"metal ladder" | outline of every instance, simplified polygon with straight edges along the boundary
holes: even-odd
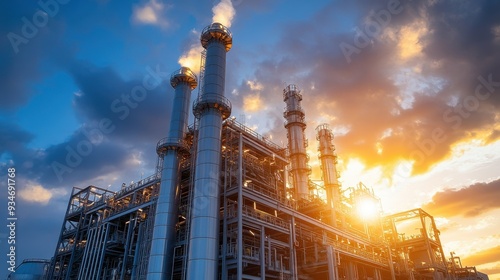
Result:
[[[200,70],[199,74],[198,89],[198,99],[201,97],[204,91],[204,76],[205,72],[206,56],[206,50],[204,49],[201,53]]]
[[[138,266],[136,274],[137,275],[137,279],[142,280],[146,279],[147,272],[149,260],[150,249],[153,232],[154,223],[154,219],[156,211],[156,205],[154,202],[149,208],[148,215],[146,219],[141,226],[143,227],[142,239],[140,244],[139,253],[140,261],[138,261]]]
[[[183,261],[183,267],[181,277],[181,279],[186,279],[187,266],[189,247],[190,228],[191,218],[191,208],[193,199],[194,185],[195,176],[196,156],[198,133],[198,122],[196,118],[195,119],[193,135],[193,144],[191,148],[191,156],[190,177],[190,181],[189,192],[187,201],[186,218],[186,229],[185,227],[186,235],[186,240]]]

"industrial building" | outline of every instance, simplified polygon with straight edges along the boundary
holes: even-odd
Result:
[[[205,50],[201,56],[202,66],[199,79],[185,66],[172,74],[170,82],[175,91],[174,104],[167,137],[159,141],[156,148],[158,156],[157,170],[154,174],[114,192],[95,186],[73,188],[47,279],[114,279],[312,279],[412,279],[482,279],[475,269],[464,268],[445,257],[439,237],[440,233],[432,216],[420,208],[383,217],[378,210],[374,219],[362,219],[357,210],[364,202],[381,205],[373,190],[362,184],[346,187],[340,185],[336,168],[337,160],[332,132],[326,123],[316,128],[322,175],[321,181],[311,180],[305,133],[306,123],[302,93],[296,85],[289,85],[283,90],[284,112],[284,127],[288,140],[287,148],[277,145],[231,117],[231,102],[224,96],[226,55],[232,46],[232,34],[221,24],[213,23],[201,32],[201,43]],[[198,97],[191,103],[191,93],[198,86]],[[191,109],[195,116],[194,124],[187,124]]]

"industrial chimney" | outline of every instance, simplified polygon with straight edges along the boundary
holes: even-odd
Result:
[[[231,115],[231,104],[228,99],[224,97],[226,57],[226,53],[232,47],[232,35],[226,27],[219,23],[212,23],[201,32],[201,44],[206,50],[206,55],[204,77],[201,92],[193,106],[193,112],[198,121],[198,142],[196,150],[196,158],[192,206],[191,208],[187,270],[187,279],[218,279],[219,238],[219,201],[220,197],[219,182],[221,150],[221,141],[222,121]]]
[[[335,148],[332,142],[333,138],[333,134],[327,124],[321,124],[316,128],[317,134],[317,139],[320,143],[318,148],[323,180],[326,191],[328,206],[332,209],[331,214],[331,223],[333,226],[337,226],[336,211],[339,211],[340,203],[340,190],[339,186],[336,166],[337,160],[337,156],[335,152]]]
[[[304,131],[306,127],[305,118],[305,114],[300,104],[302,97],[297,86],[292,84],[287,86],[283,91],[283,98],[286,105],[284,113],[284,116],[286,120],[285,127],[287,130],[288,146],[290,155],[291,167],[290,171],[293,179],[293,185],[295,189],[295,195],[296,199],[307,198],[309,194],[309,176],[311,169],[308,164],[308,156],[306,152],[307,142]]]
[[[163,157],[163,166],[159,194],[157,203],[148,268],[147,279],[150,280],[156,279],[161,280],[167,279],[172,273],[173,250],[175,241],[176,225],[178,217],[179,191],[179,185],[178,178],[180,158],[182,153],[186,153],[188,148],[184,143],[189,113],[190,96],[192,91],[197,85],[196,77],[190,69],[186,67],[182,67],[181,69],[173,73],[170,80],[171,86],[175,89],[175,93],[168,137],[160,140],[157,146],[157,152],[159,157]]]

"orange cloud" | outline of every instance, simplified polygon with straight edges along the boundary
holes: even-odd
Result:
[[[308,126],[314,126],[314,122],[328,122],[334,127],[349,127],[348,131],[334,139],[340,155],[344,158],[359,158],[368,170],[380,166],[389,177],[405,161],[404,174],[408,176],[426,173],[438,164],[452,157],[456,145],[478,140],[484,145],[498,140],[500,135],[498,107],[500,103],[498,66],[500,59],[500,53],[493,51],[499,48],[492,43],[491,36],[496,36],[498,23],[484,21],[484,32],[472,31],[468,33],[461,27],[487,17],[471,11],[491,12],[495,7],[484,10],[479,8],[480,4],[471,2],[467,8],[440,10],[443,6],[422,4],[423,13],[407,14],[391,21],[382,35],[357,53],[348,63],[337,45],[343,42],[352,42],[356,32],[348,32],[340,34],[330,33],[321,28],[330,24],[329,17],[318,16],[314,21],[300,22],[301,40],[297,40],[297,28],[289,28],[275,46],[273,56],[256,63],[254,76],[248,78],[259,81],[266,91],[261,93],[262,104],[283,104],[278,85],[291,80],[304,90],[302,105],[305,111]],[[241,96],[233,98],[235,106],[243,107],[245,93],[250,91],[248,84],[242,83],[235,89]],[[279,113],[269,111],[278,127],[270,129],[276,135],[281,131],[283,118]],[[489,59],[477,60],[487,54]]]
[[[486,249],[469,256],[462,258],[462,263],[464,266],[474,264],[475,266],[500,261],[500,245],[495,247]],[[494,273],[499,273],[500,271],[500,270],[496,272]]]
[[[25,201],[32,203],[38,203],[44,205],[48,204],[53,197],[56,196],[66,195],[67,191],[63,189],[47,189],[40,185],[32,182],[28,182],[27,187],[23,188],[18,192],[19,198]]]
[[[500,200],[498,199],[500,196],[500,179],[487,183],[479,183],[460,189],[449,189],[438,192],[432,196],[432,201],[423,206],[423,208],[437,216],[444,216],[446,217],[455,216],[474,217],[489,211],[495,208],[500,208]]]
[[[400,31],[398,44],[399,54],[400,58],[404,59],[408,59],[416,56],[421,53],[423,47],[420,38],[428,32],[426,25],[424,21],[418,21],[411,25],[402,27]]]
[[[262,109],[263,109],[263,103],[259,93],[257,93],[253,94],[244,96],[243,103],[243,109],[247,112],[256,112]]]

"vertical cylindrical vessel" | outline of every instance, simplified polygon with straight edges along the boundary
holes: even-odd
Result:
[[[290,155],[291,167],[290,171],[293,179],[293,184],[297,200],[298,199],[307,198],[309,194],[309,185],[308,183],[311,170],[308,164],[308,158],[306,150],[307,146],[307,142],[304,131],[306,127],[305,118],[305,114],[300,104],[302,96],[296,85],[288,85],[283,92],[283,98],[286,105],[284,113],[284,116],[286,120],[285,127],[287,130],[288,146]]]
[[[226,55],[232,45],[232,35],[226,27],[219,23],[213,23],[204,29],[201,35],[201,44],[206,49],[205,72],[202,86],[203,90],[193,106],[193,113],[199,121],[198,138],[194,179],[193,196],[190,219],[190,229],[188,249],[187,279],[218,279],[219,223],[219,201],[220,191],[219,187],[220,175],[221,141],[222,121],[231,114],[231,105],[228,99],[224,97],[225,79]]]
[[[192,91],[197,85],[196,77],[190,69],[186,67],[182,67],[181,69],[173,73],[170,80],[171,85],[175,88],[175,93],[168,137],[160,140],[157,146],[157,152],[160,157],[164,157],[159,194],[156,209],[155,219],[148,267],[147,280],[162,280],[169,279],[172,273],[173,251],[174,247],[176,230],[175,229],[178,218],[179,188],[178,176],[180,159],[183,153],[187,153],[187,147],[184,143],[189,113],[190,96]]]
[[[336,217],[336,211],[340,204],[340,192],[336,166],[337,160],[337,156],[335,152],[335,147],[332,142],[333,138],[333,134],[327,124],[321,124],[316,128],[317,134],[317,139],[319,142],[318,148],[323,180],[327,196],[327,202],[332,210],[332,225],[337,226]]]

